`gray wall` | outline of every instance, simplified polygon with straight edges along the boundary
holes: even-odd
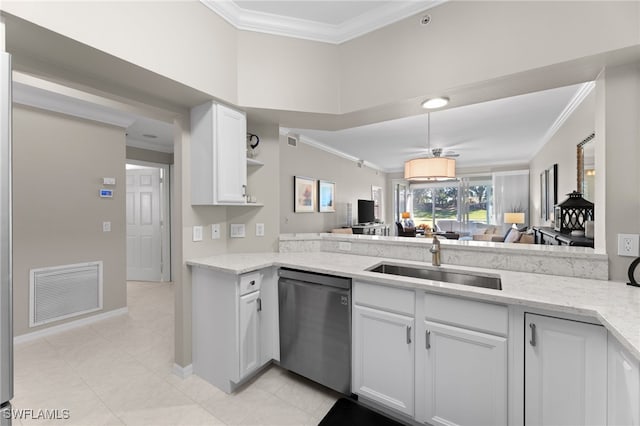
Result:
[[[351,203],[354,223],[357,219],[357,199],[371,199],[371,186],[379,186],[383,188],[383,204],[387,205],[391,200],[386,181],[386,174],[382,172],[364,166],[360,169],[355,162],[332,154],[301,142],[295,147],[291,147],[287,144],[286,137],[280,136],[280,232],[285,233],[326,232],[334,228],[344,226],[347,220],[346,207],[347,203]],[[294,213],[294,197],[293,192],[294,176],[301,176],[335,182],[336,186],[336,213]],[[388,222],[392,219],[384,217],[385,221]],[[382,213],[386,215],[384,208]]]
[[[47,327],[28,328],[29,291],[29,269],[34,268],[103,260],[104,311],[126,307],[126,254],[125,185],[125,135],[122,129],[44,111],[13,105],[13,198],[14,334],[19,335]],[[103,177],[116,177],[113,199],[102,199],[97,196]],[[111,221],[112,233],[102,233],[102,221]]]

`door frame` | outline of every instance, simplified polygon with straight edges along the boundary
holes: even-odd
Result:
[[[171,281],[171,208],[170,210],[172,187],[171,189],[170,164],[157,163],[139,160],[126,159],[126,164],[130,164],[140,166],[157,168],[161,170],[160,195],[160,206],[162,218],[160,234],[161,236],[161,281],[166,282]]]

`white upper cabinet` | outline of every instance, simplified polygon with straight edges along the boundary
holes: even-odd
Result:
[[[525,364],[525,425],[607,425],[607,332],[602,326],[526,313],[525,317],[526,329]]]
[[[247,166],[246,153],[246,114],[219,104],[210,102],[191,109],[191,171],[192,205],[237,205],[246,203]]]

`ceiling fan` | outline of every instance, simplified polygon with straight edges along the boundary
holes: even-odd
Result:
[[[427,156],[430,157],[445,157],[456,158],[460,156],[460,153],[456,152],[452,150],[444,150],[441,148],[432,148],[430,152]]]

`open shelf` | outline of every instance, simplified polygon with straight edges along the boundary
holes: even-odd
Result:
[[[262,166],[265,164],[262,162],[251,158],[247,158],[247,165],[250,166]]]

